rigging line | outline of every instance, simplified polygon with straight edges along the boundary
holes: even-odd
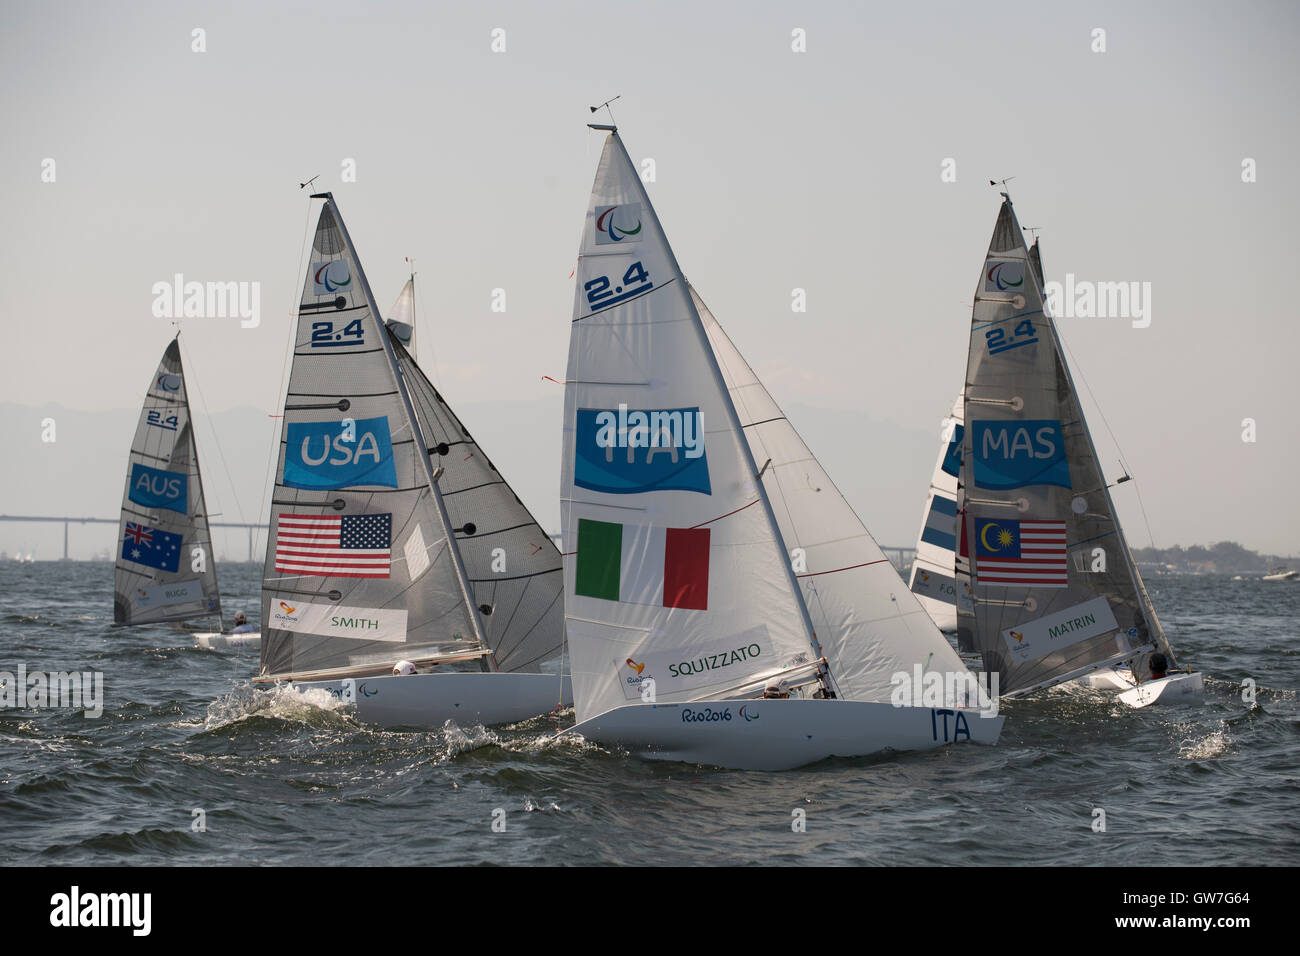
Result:
[[[220,461],[236,506],[236,510],[241,524],[247,523],[242,508],[230,470],[215,427],[212,423],[212,414],[206,403],[196,378],[193,382],[187,379],[185,383],[187,390],[193,385],[193,389],[197,396],[205,416],[208,420],[213,443]],[[185,364],[192,369],[194,364],[186,344],[180,344]],[[205,496],[208,491],[204,488]]]
[[[312,200],[308,198],[303,235],[300,241],[300,255],[295,274],[295,279],[291,281],[290,288],[299,290],[291,311],[293,318],[287,325],[286,340],[288,347],[282,351],[282,371],[277,393],[277,401],[281,395],[287,404],[287,378],[295,349],[298,307],[301,303],[301,289],[297,281],[305,275],[302,266],[306,251],[307,237],[311,224]],[[267,501],[268,494],[273,495],[276,484],[275,462],[279,455],[281,442],[276,440],[273,431],[272,440],[268,442],[268,454],[264,474],[263,492],[259,506],[258,515],[268,515],[268,548],[270,523]],[[273,417],[272,426],[279,425]]]
[[[1075,358],[1061,332],[1058,326],[1057,336],[1070,361],[1072,368],[1083,382],[1091,400],[1100,415],[1119,457],[1120,464],[1126,474],[1132,474],[1121,446],[1113,432],[1105,415],[1104,411],[1092,390],[1080,365]],[[1135,485],[1134,489],[1148,534],[1150,546],[1155,549],[1154,538],[1141,494],[1139,485]]]

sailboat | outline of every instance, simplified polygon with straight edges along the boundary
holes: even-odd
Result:
[[[151,380],[132,441],[120,516],[114,583],[114,627],[215,618],[220,629],[222,616],[217,576],[193,426],[177,335],[167,346]]]
[[[831,756],[860,756],[888,750],[921,750],[961,741],[993,743],[1003,719],[951,705],[952,695],[926,706],[899,705],[897,675],[971,677],[681,273],[648,197],[614,125],[590,124],[607,134],[581,239],[565,395],[561,490],[566,626],[577,723],[566,731],[640,756],[743,769],[787,770]]]
[[[970,607],[970,587],[967,579],[958,585],[955,569],[957,545],[957,478],[960,467],[960,450],[964,434],[962,397],[954,401],[950,414],[943,422],[939,452],[922,517],[909,584],[909,588],[940,629],[945,632],[957,632],[957,603]]]
[[[382,319],[332,194],[324,194],[305,280],[286,399],[263,582],[263,631],[258,685],[287,681],[297,690],[321,689],[355,705],[359,719],[387,726],[440,726],[450,718],[460,723],[504,724],[550,712],[567,696],[558,660],[562,650],[562,589],[558,554]]]
[[[964,437],[957,499],[960,527],[958,570],[966,562],[974,589],[971,609],[958,608],[958,640],[980,651],[986,671],[997,673],[1003,696],[1019,696],[1079,677],[1096,686],[1122,687],[1121,700],[1133,706],[1198,695],[1204,684],[1200,673],[1174,673],[1174,655],[1123,535],[1051,314],[1045,304],[1040,264],[1026,247],[1009,195],[1002,192],[1003,201],[975,293],[964,397]],[[1150,680],[1152,657],[1165,655],[1168,676]]]

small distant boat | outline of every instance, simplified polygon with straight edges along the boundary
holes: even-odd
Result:
[[[1262,580],[1267,581],[1292,581],[1300,579],[1300,571],[1284,568],[1277,568],[1263,576]]]
[[[165,350],[148,387],[131,448],[121,510],[114,582],[114,627],[215,618],[222,628],[221,602],[195,437],[181,358],[178,334]]]
[[[980,650],[986,671],[998,674],[1002,696],[1014,697],[1072,680],[1120,692],[1121,701],[1135,707],[1199,693],[1203,685],[1200,673],[1150,677],[1175,669],[1174,655],[1124,537],[1050,310],[1046,306],[1038,242],[1028,250],[1011,201],[1006,192],[978,281],[973,307],[964,398],[964,432],[957,499],[959,522],[957,571],[969,570],[973,586],[973,611],[958,610],[958,637]]]

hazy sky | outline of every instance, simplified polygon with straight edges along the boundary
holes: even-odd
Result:
[[[1136,329],[1128,318],[1060,319],[1061,332],[1137,477],[1157,545],[1232,539],[1269,552],[1300,552],[1295,396],[1300,337],[1291,286],[1297,254],[1300,5],[1293,3],[394,3],[5,3],[0,8],[3,367],[0,402],[91,409],[137,408],[173,324],[152,314],[153,284],[181,272],[187,280],[260,282],[261,325],[245,330],[237,317],[184,319],[186,358],[208,410],[278,409],[306,230],[317,213],[300,181],[334,192],[381,306],[395,299],[412,256],[419,274],[420,356],[454,405],[553,403],[553,442],[513,484],[544,521],[558,514],[559,388],[541,377],[564,378],[578,236],[601,144],[586,107],[621,93],[614,112],[632,158],[655,160],[649,191],[683,268],[779,402],[868,418],[891,428],[847,429],[822,457],[837,468],[914,473],[915,494],[854,502],[882,543],[914,542],[933,455],[899,457],[906,443],[869,444],[862,435],[935,430],[964,379],[972,295],[999,204],[988,178],[1016,177],[1010,184],[1022,224],[1040,227],[1047,278],[1151,283],[1151,326]],[[520,426],[488,405],[469,427],[497,460]],[[1132,484],[1115,492],[1132,544],[1148,543]],[[1084,406],[1109,475],[1118,475],[1113,441],[1086,393]],[[792,289],[806,289],[807,312],[791,312]],[[21,514],[36,504],[8,499],[0,510]],[[506,290],[506,312],[492,312],[493,289]],[[806,30],[806,53],[791,50],[793,30]],[[1257,441],[1242,441],[1244,418],[1255,419]],[[1241,181],[1245,158],[1254,159],[1257,182]],[[945,159],[955,160],[956,182],[941,181]],[[239,463],[264,478],[263,458]],[[505,52],[491,50],[496,29],[504,30]]]

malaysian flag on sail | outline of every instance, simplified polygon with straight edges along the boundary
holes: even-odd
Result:
[[[278,523],[276,541],[276,571],[302,575],[374,578],[389,578],[391,562],[391,513],[348,516],[332,516],[281,514]]]
[[[1059,588],[1068,587],[1068,574],[1066,529],[1064,521],[1029,521],[976,518],[975,523],[975,559],[976,583],[984,585]]]

